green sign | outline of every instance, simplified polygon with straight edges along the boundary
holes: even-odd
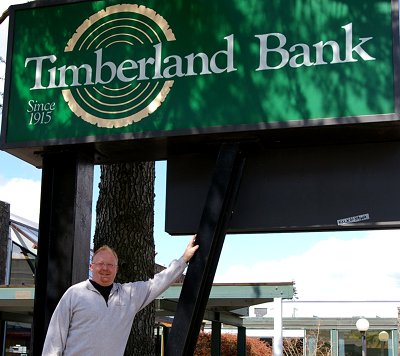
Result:
[[[241,131],[282,127],[339,124],[367,120],[392,120],[395,109],[393,50],[392,1],[289,0],[220,0],[212,2],[180,0],[174,1],[107,1],[70,2],[65,4],[28,4],[10,8],[10,40],[7,60],[6,97],[3,118],[2,143],[6,147],[112,140],[116,137],[131,138],[182,135],[199,133]]]

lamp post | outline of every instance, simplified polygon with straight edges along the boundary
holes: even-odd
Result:
[[[381,356],[384,356],[384,351],[385,341],[386,343],[389,339],[389,334],[385,331],[381,331],[378,336],[379,339],[381,343]]]
[[[367,356],[366,334],[366,333],[369,327],[369,323],[367,319],[363,318],[362,318],[358,320],[357,319],[356,326],[358,330],[361,334],[362,338],[362,356]]]

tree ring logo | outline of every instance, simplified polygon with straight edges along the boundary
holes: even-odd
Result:
[[[71,87],[62,91],[64,99],[75,114],[87,122],[100,127],[111,128],[120,128],[141,120],[154,112],[162,104],[175,81],[171,80],[154,81],[133,81],[119,85],[113,85],[114,81],[107,84],[79,87]],[[164,18],[148,7],[131,4],[121,4],[107,7],[86,19],[78,28],[65,47],[65,52],[80,51],[96,51],[102,48],[119,50],[122,43],[126,46],[144,45],[148,44],[152,46],[163,41],[175,41],[175,36]]]

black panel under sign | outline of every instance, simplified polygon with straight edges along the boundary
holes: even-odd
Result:
[[[260,152],[247,154],[246,163],[236,205],[229,230],[230,233],[294,231],[310,231],[356,229],[395,228],[400,227],[400,144],[396,142],[385,143],[302,147],[271,149]],[[207,193],[216,158],[209,155],[187,155],[168,159],[167,174],[166,231],[171,234],[191,234],[196,232]]]

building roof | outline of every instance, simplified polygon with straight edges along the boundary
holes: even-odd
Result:
[[[249,315],[248,310],[250,306],[272,301],[275,298],[281,298],[290,299],[294,297],[294,286],[293,282],[282,282],[280,283],[217,283],[213,284],[205,311],[204,319],[209,320],[217,320],[227,324],[238,326],[242,326],[242,318]],[[157,315],[163,316],[174,315],[182,288],[182,284],[174,284],[157,298],[156,305]]]
[[[38,224],[10,213],[10,233],[12,241],[22,248],[31,253],[36,255],[37,244],[38,240]]]
[[[288,298],[292,298],[294,293],[293,283],[289,283],[280,283],[276,284],[266,283],[257,284],[253,283],[227,284],[214,284],[211,291],[204,318],[208,320],[218,320],[233,325],[242,326],[242,317],[248,316],[248,307],[257,304],[271,300],[276,297]],[[0,286],[0,314],[8,316],[8,320],[22,319],[30,320],[33,314],[34,295],[35,291],[34,286],[28,286],[24,287],[16,286]],[[156,303],[156,312],[157,316],[173,316],[178,302],[182,284],[175,284],[157,298]]]

